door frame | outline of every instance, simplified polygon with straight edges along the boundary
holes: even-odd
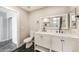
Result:
[[[17,45],[16,43],[17,47],[17,49],[20,45],[20,18],[19,20],[20,15],[19,12],[11,7],[4,7],[2,8],[6,8],[6,9],[11,11],[15,13],[16,13],[17,21]],[[13,24],[12,23],[12,25],[13,25]]]

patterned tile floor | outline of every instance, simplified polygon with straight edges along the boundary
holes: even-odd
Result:
[[[12,40],[6,40],[8,41],[0,42],[0,52],[10,52],[14,50],[15,48],[16,50],[16,46],[13,42],[12,44]]]
[[[9,41],[1,42],[0,43],[0,52],[39,52],[41,51],[36,51],[38,50],[34,51],[34,44],[29,48],[26,49],[25,46],[27,45],[25,44],[18,48],[16,48],[16,46],[14,43],[13,44],[11,40],[7,40]],[[54,50],[53,52],[55,52]]]
[[[12,52],[34,52],[34,44],[29,48],[26,49],[25,47],[25,43],[24,45],[17,49]],[[35,51],[38,52],[40,51]]]

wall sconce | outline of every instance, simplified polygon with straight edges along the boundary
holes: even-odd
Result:
[[[79,15],[77,15],[77,9],[75,7],[75,18],[79,18]]]
[[[79,18],[79,15],[74,16],[77,18]]]

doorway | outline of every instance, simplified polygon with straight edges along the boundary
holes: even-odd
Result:
[[[17,23],[18,23],[17,20],[17,13],[13,11],[6,8],[0,7],[0,52],[7,52],[12,51],[18,47],[18,35],[17,26],[18,28]]]

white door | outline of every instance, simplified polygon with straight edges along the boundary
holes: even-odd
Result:
[[[79,53],[79,39],[68,38],[64,38],[63,45],[63,51],[66,52],[77,52],[78,51]]]
[[[2,36],[3,28],[3,20],[1,16],[0,17],[0,43],[2,40],[3,34]]]
[[[8,39],[12,39],[12,17],[9,17],[8,20]]]
[[[62,52],[62,47],[61,38],[58,36],[52,36],[52,50],[60,52],[61,50]]]

